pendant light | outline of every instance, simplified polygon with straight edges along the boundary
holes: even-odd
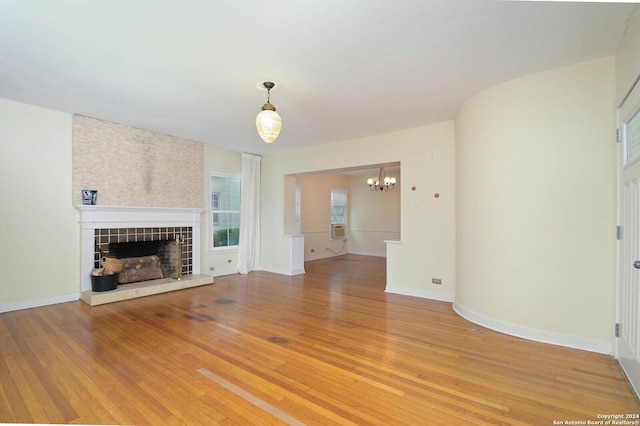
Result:
[[[256,127],[259,134],[265,143],[273,143],[278,136],[281,128],[281,117],[276,113],[276,109],[270,102],[270,92],[275,86],[274,82],[264,81],[260,83],[267,91],[268,96],[267,99],[267,103],[262,106],[262,111],[256,116]]]

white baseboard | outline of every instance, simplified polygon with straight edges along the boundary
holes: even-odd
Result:
[[[592,352],[610,355],[613,355],[613,344],[608,342],[582,338],[518,326],[492,319],[471,311],[465,308],[456,302],[453,302],[453,309],[462,317],[474,323],[490,329],[496,331],[513,336],[544,343]]]
[[[384,292],[390,293],[411,296],[428,299],[436,300],[440,301],[453,302],[454,296],[449,294],[424,290],[420,289],[400,287],[394,286],[387,286]]]
[[[38,299],[0,303],[0,313],[32,308],[43,306],[80,300],[81,292]]]

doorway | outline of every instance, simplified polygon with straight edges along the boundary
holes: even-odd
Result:
[[[297,234],[304,236],[304,260],[309,261],[348,253],[372,256],[386,257],[386,240],[400,240],[400,193],[400,162],[395,162],[338,169],[314,171],[285,176],[289,182],[284,191],[291,191],[290,195],[285,194],[285,211],[291,211],[290,215],[285,215],[285,230],[289,228]],[[381,167],[385,168],[387,174],[394,177],[395,188],[380,192],[372,191],[367,183],[371,177],[379,175]],[[339,222],[342,226],[343,235],[337,236],[333,233],[334,227]],[[336,194],[343,194],[343,203],[337,207],[335,198]],[[337,217],[338,210],[341,214],[340,221]],[[291,223],[287,228],[287,221]]]

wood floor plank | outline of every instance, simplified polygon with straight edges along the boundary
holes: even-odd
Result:
[[[377,257],[347,255],[305,263],[307,274],[291,277],[264,272],[216,277],[216,284],[92,307],[78,301],[0,314],[0,422],[166,425],[208,425],[285,424],[264,407],[270,407],[308,425],[367,425],[496,424],[526,425],[553,424],[553,420],[596,421],[599,413],[640,413],[640,407],[612,357],[529,341],[486,330],[458,316],[449,303],[385,293],[386,260]],[[205,368],[243,392],[235,393],[197,372]],[[254,405],[242,395],[260,400]]]
[[[0,394],[3,398],[3,405],[7,409],[0,411],[3,417],[8,416],[8,418],[13,419],[11,422],[26,423],[33,423],[34,419],[33,415],[30,411],[28,406],[23,397],[19,385],[14,378],[13,373],[8,365],[6,369],[8,373],[0,377],[2,381],[2,391]],[[15,362],[10,358],[5,358],[3,361],[6,365],[7,361],[11,363]],[[4,420],[0,418],[0,422],[8,422],[8,420]],[[28,388],[25,392],[29,392]]]

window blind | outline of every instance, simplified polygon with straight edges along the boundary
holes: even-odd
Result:
[[[626,133],[627,163],[628,163],[640,157],[640,111],[638,111],[629,121],[626,125]]]

